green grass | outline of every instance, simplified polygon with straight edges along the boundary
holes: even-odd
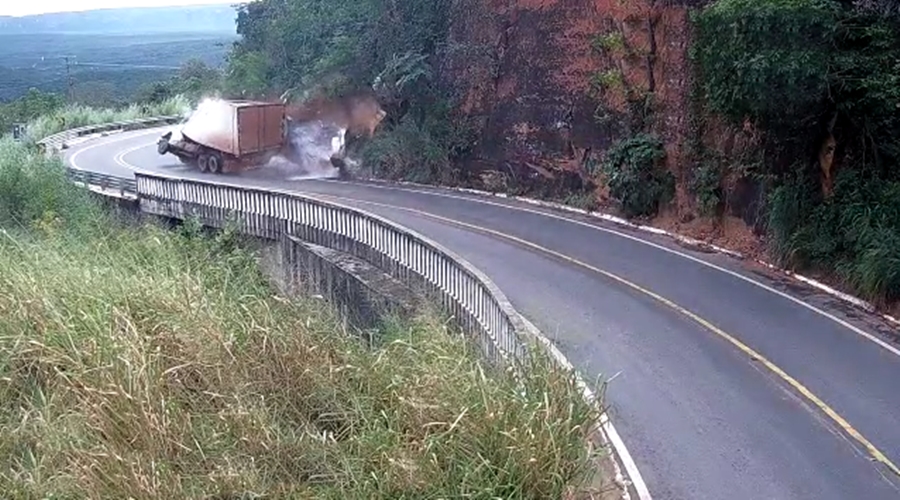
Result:
[[[101,215],[98,206],[92,202],[85,191],[73,188],[66,177],[65,168],[59,158],[48,158],[35,148],[14,141],[9,137],[0,137],[0,227],[8,229],[25,230],[40,228],[51,230],[60,225],[62,214],[66,217],[69,230],[75,232],[87,227]]]
[[[183,115],[193,110],[193,104],[181,95],[158,104],[132,105],[126,107],[101,109],[79,105],[73,105],[67,106],[49,115],[43,116],[31,122],[28,126],[28,135],[30,139],[36,141],[53,134],[69,129],[112,122],[159,116]]]
[[[561,498],[584,478],[592,463],[583,444],[598,412],[583,401],[571,375],[554,369],[545,357],[537,356],[524,380],[486,369],[467,343],[427,315],[411,323],[388,322],[372,347],[341,330],[330,309],[312,300],[278,297],[259,269],[253,249],[229,231],[204,236],[189,224],[174,232],[149,224],[127,225],[102,211],[78,189],[59,181],[61,166],[7,140],[0,147],[0,315],[0,489],[7,498],[184,498],[193,497],[392,498]],[[6,197],[20,189],[43,196]]]

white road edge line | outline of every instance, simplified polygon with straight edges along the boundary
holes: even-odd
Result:
[[[578,225],[617,236],[655,248],[686,259],[731,276],[760,288],[795,303],[840,325],[883,348],[894,355],[900,357],[900,349],[832,314],[793,296],[736,272],[673,249],[630,235],[611,229],[543,211],[477,199],[472,197],[460,196],[423,190],[366,183],[357,185],[385,190],[393,190],[466,201],[504,208],[509,210],[530,213]],[[347,184],[347,182],[329,179],[316,179],[316,181],[339,184]],[[793,275],[799,281],[808,283],[814,280]],[[656,234],[669,235],[666,231],[654,228]],[[619,223],[610,215],[609,218],[599,217],[610,222]],[[630,227],[643,228],[643,227],[626,222]],[[733,256],[735,252],[727,252]],[[519,201],[524,201],[520,199],[513,199]],[[773,269],[778,269],[770,265]]]
[[[628,480],[634,488],[640,500],[652,500],[649,490],[634,460],[607,413],[603,411],[600,417],[601,434],[612,446],[616,455],[618,456],[627,472]],[[519,316],[535,338],[544,344],[556,361],[575,374],[576,381],[582,390],[586,399],[596,403],[597,398],[593,391],[588,387],[580,373],[576,370],[574,366],[550,339],[541,333],[537,327],[520,313]],[[613,459],[613,465],[615,470],[617,482],[624,482],[617,462]],[[626,486],[623,497],[627,500],[630,496]]]
[[[605,411],[600,418],[601,434],[612,446],[616,454],[627,472],[627,481],[634,487],[639,500],[653,500],[649,490],[634,460],[621,437]],[[562,365],[574,373],[577,381],[585,396],[589,401],[596,402],[596,396],[572,364],[558,348],[546,337],[542,334],[538,328],[520,313],[520,317],[535,337],[547,347],[553,357]],[[141,171],[140,167],[128,163],[123,157],[135,151],[152,146],[152,144],[146,144],[121,151],[114,158],[117,164],[135,171]],[[616,476],[615,481],[624,486],[622,500],[630,500],[628,487],[617,462],[613,459],[612,461]],[[105,141],[100,144],[108,145],[125,139],[110,141]],[[75,166],[74,155],[68,160]],[[137,137],[143,134],[137,134],[130,137]]]

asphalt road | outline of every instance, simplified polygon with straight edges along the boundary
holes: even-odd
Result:
[[[617,375],[607,392],[611,417],[655,499],[900,499],[900,476],[872,456],[900,465],[900,396],[895,385],[900,379],[900,348],[886,325],[822,295],[760,271],[728,257],[681,248],[669,241],[578,216],[537,208],[521,203],[436,189],[407,188],[329,180],[292,180],[299,172],[271,168],[221,177],[232,182],[316,194],[384,216],[430,237],[469,260],[496,281],[519,311],[538,326],[588,379]],[[129,177],[135,168],[195,178],[211,178],[154,151],[159,130],[127,133],[77,144],[67,151],[66,159],[78,168]]]

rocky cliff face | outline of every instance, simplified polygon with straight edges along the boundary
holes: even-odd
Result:
[[[585,151],[595,152],[608,146],[614,137],[623,133],[637,100],[648,94],[654,117],[650,126],[676,143],[686,125],[688,82],[686,75],[687,13],[684,1],[670,5],[646,0],[471,0],[458,4],[450,40],[467,48],[452,55],[444,71],[464,97],[462,112],[479,117],[484,132],[478,155],[504,163],[530,163],[542,166],[577,163]],[[599,48],[600,39],[621,34],[624,48]],[[605,89],[597,88],[615,72],[621,73],[624,81],[608,81]]]
[[[691,188],[695,163],[691,155],[692,142],[703,133],[705,145],[725,152],[746,146],[747,139],[736,138],[735,132],[707,121],[699,130],[692,101],[689,10],[708,4],[707,0],[466,0],[459,2],[452,14],[451,43],[464,48],[451,54],[442,71],[462,99],[461,113],[477,119],[481,139],[470,168],[479,173],[485,187],[560,196],[579,191],[586,193],[595,191],[601,205],[607,201],[602,186],[597,188],[595,167],[613,141],[639,131],[657,133],[666,143],[666,163],[677,179],[676,199],[659,217],[668,225],[681,225],[693,220],[697,213]],[[726,211],[741,216],[756,194],[738,179],[729,180],[737,196],[723,196]],[[720,228],[707,228],[702,236],[724,231]]]

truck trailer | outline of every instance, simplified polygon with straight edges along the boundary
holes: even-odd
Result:
[[[293,162],[302,163],[303,151],[297,150],[304,141],[291,140],[291,136],[310,122],[319,122],[314,128],[333,129],[337,135],[331,138],[332,154],[328,160],[343,180],[350,177],[345,159],[347,149],[345,141],[350,130],[369,138],[386,114],[375,101],[354,107],[356,113],[347,111],[347,116],[320,115],[301,112],[304,108],[290,107],[284,103],[243,100],[209,100],[202,103],[177,132],[167,132],[158,141],[158,151],[160,155],[173,154],[183,163],[196,166],[202,171],[216,174],[239,170],[249,166],[265,164],[276,155]]]
[[[238,100],[230,101],[212,100],[203,103],[182,126],[179,137],[173,139],[173,132],[168,132],[159,139],[157,148],[160,155],[171,154],[179,158],[183,163],[195,165],[203,172],[220,173],[239,169],[244,166],[264,163],[277,154],[290,154],[291,141],[287,140],[288,127],[284,104]]]

